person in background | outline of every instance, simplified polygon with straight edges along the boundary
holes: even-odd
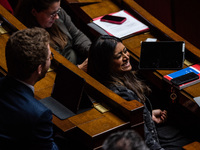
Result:
[[[168,114],[166,110],[156,109],[151,109],[153,108],[150,101],[147,96],[150,96],[151,90],[142,80],[137,77],[137,72],[132,70],[132,66],[130,62],[130,55],[126,47],[125,47],[120,39],[113,36],[103,35],[98,38],[91,46],[89,53],[88,62],[88,74],[89,74],[104,85],[127,101],[136,100],[144,104],[144,109],[143,114],[144,124],[145,142],[148,147],[152,150],[161,150],[165,149],[160,145],[160,140],[161,138],[166,149],[169,148],[179,150],[185,144],[189,141],[178,141],[183,138],[179,136],[179,131],[167,126],[165,127],[166,121],[168,117]],[[157,132],[158,126],[165,126],[160,133]]]
[[[85,72],[87,69],[87,61],[88,53],[91,43],[90,39],[84,34],[75,26],[71,20],[70,16],[60,7],[60,0],[23,0],[18,8],[18,12],[15,12],[15,16],[26,26],[30,28],[35,26],[44,28],[49,32],[51,41],[50,46],[52,47],[74,64],[78,65],[79,68],[84,70]]]
[[[49,34],[44,29],[40,28],[33,28],[18,31],[11,35],[7,42],[5,50],[8,72],[7,76],[1,78],[0,81],[0,143],[0,149],[4,149],[6,150],[11,149],[30,150],[28,149],[39,150],[57,150],[58,148],[54,141],[53,137],[53,133],[52,112],[41,103],[34,98],[34,86],[36,82],[45,77],[51,63],[51,53],[49,43]]]
[[[146,145],[142,138],[138,133],[133,130],[123,130],[125,131],[120,131],[113,133],[107,137],[105,141],[103,142],[102,149],[105,150],[149,150],[149,149]]]

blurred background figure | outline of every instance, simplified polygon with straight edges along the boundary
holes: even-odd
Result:
[[[146,145],[142,138],[138,133],[133,130],[123,130],[125,131],[121,131],[114,133],[107,137],[103,144],[103,150],[149,150],[149,149]]]

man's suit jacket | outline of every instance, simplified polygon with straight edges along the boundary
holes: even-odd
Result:
[[[34,98],[34,94],[30,87],[10,77],[6,76],[0,80],[0,149],[34,149],[38,150],[42,149],[43,150],[58,149],[52,137],[53,133],[52,112],[41,103]]]

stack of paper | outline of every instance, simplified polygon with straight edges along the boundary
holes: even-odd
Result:
[[[126,11],[122,10],[120,11],[115,13],[109,14],[112,15],[124,17],[128,18],[127,19],[124,23],[120,24],[109,23],[107,22],[100,21],[100,20],[103,16],[93,19],[93,23],[97,25],[107,32],[109,34],[115,36],[119,38],[124,38],[128,36],[133,35],[140,33],[145,32],[149,30],[149,27],[144,24],[135,18]]]

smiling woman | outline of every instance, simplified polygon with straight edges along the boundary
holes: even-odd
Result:
[[[93,43],[91,47],[89,52],[88,65],[88,73],[92,76],[110,89],[117,94],[128,101],[134,100],[138,100],[140,102],[144,104],[144,120],[145,124],[144,125],[145,141],[148,147],[152,150],[163,150],[159,142],[159,141],[155,124],[160,124],[165,122],[167,118],[167,111],[158,109],[152,110],[151,104],[149,100],[146,96],[152,91],[141,81],[136,77],[136,72],[132,71],[132,67],[130,63],[130,56],[128,51],[120,39],[109,35],[105,35],[99,37],[96,42]]]
[[[131,71],[132,67],[130,63],[130,55],[128,51],[124,45],[120,42],[118,43],[117,43],[115,51],[113,57],[113,61],[111,65],[112,69],[114,72],[118,72],[121,73],[119,72]]]
[[[108,87],[113,87],[113,85],[121,85],[126,87],[134,91],[134,98],[128,100],[137,99],[139,96],[140,101],[144,102],[146,98],[144,95],[149,93],[150,89],[142,82],[137,78],[135,74],[136,72],[132,71],[132,67],[130,63],[130,56],[128,51],[119,38],[112,36],[106,35],[102,35],[104,36],[99,37],[96,42],[93,43],[91,47],[89,52],[88,67],[88,73],[102,83]]]
[[[156,109],[152,110],[152,106],[150,101],[147,97],[151,91],[148,86],[137,77],[136,71],[133,71],[130,62],[130,56],[128,51],[120,39],[109,35],[105,35],[99,37],[91,46],[89,53],[88,64],[88,73],[111,90],[123,98],[128,101],[137,100],[144,104],[144,110],[143,112],[145,140],[146,145],[148,146],[150,150],[170,150],[174,149],[178,150],[182,150],[182,146],[187,144],[192,141],[183,135],[184,134],[178,129],[166,121],[168,117],[167,111],[165,110]]]
[[[88,51],[91,44],[91,43],[90,39],[79,30],[72,22],[70,17],[60,6],[60,0],[23,0],[20,5],[18,11],[15,13],[17,18],[28,27],[32,28],[36,26],[44,28],[49,32],[51,40],[50,45],[61,54],[70,61],[75,64],[81,69],[83,69],[85,72],[87,68],[87,61]]]

